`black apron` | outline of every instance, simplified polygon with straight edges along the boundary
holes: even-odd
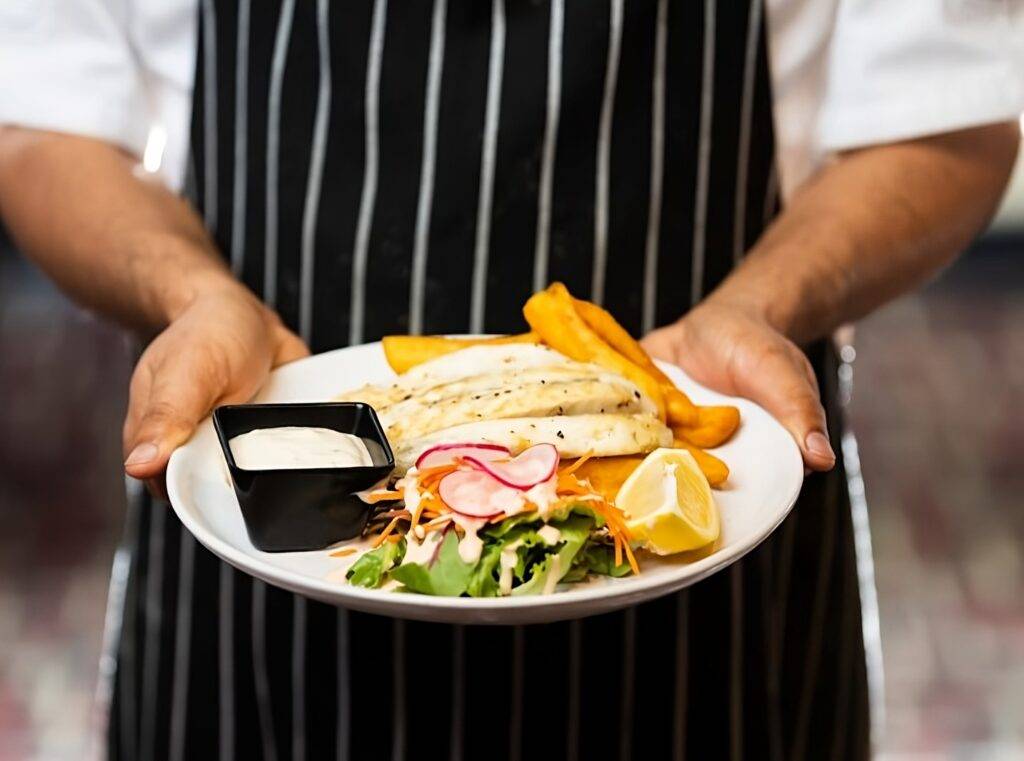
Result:
[[[313,1],[202,0],[192,140],[192,197],[236,273],[318,351],[404,332],[522,331],[521,306],[531,292],[554,279],[608,307],[635,335],[676,319],[726,276],[778,209],[762,2],[553,0]],[[687,590],[626,611],[570,622],[522,627],[459,627],[392,620],[311,602],[237,573],[197,544],[167,508],[138,495],[129,522],[126,585],[108,734],[111,759],[570,759],[865,758],[868,752],[867,691],[854,546],[843,457],[831,473],[811,476],[792,515],[767,542],[741,562]],[[832,441],[840,441],[834,357],[824,344],[810,351],[829,409]]]

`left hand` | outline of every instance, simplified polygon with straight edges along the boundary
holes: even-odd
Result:
[[[798,444],[807,469],[826,472],[834,466],[836,459],[828,438],[825,415],[813,369],[802,351],[760,315],[736,306],[708,301],[699,305],[674,324],[651,332],[641,343],[651,355],[681,366],[693,379],[719,392],[750,399],[763,407],[788,429]]]

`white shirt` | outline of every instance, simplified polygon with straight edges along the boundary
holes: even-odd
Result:
[[[1020,0],[766,0],[779,163],[784,196],[806,179],[830,152],[943,132],[1016,118],[1024,109],[1024,2]],[[196,0],[0,0],[0,122],[92,136],[109,140],[141,156],[151,138],[150,149],[157,152],[166,138],[161,170],[171,187],[181,187],[187,151],[197,29]]]

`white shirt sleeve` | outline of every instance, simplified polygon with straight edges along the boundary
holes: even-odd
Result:
[[[825,152],[919,137],[1017,118],[1024,110],[1024,12],[1018,0],[839,0],[829,55],[823,100],[817,123],[817,144]]]
[[[0,5],[0,123],[85,135],[110,141],[140,156],[144,150],[149,124],[149,109],[140,71],[127,34],[128,0],[1,0]]]

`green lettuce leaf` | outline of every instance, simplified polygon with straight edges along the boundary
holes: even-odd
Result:
[[[560,541],[552,552],[546,552],[526,568],[527,579],[519,586],[512,590],[512,596],[536,594],[542,593],[552,575],[556,573],[556,581],[560,580],[571,571],[574,558],[587,541],[595,525],[594,516],[573,513],[566,520],[551,524],[561,532]]]
[[[382,585],[388,571],[404,556],[406,545],[404,538],[396,543],[386,542],[379,547],[362,555],[346,573],[346,577],[351,584],[368,588],[376,588]]]
[[[500,556],[505,543],[488,545],[484,548],[479,562],[473,571],[467,584],[466,592],[473,597],[499,597],[499,586],[498,575]]]
[[[590,573],[615,577],[620,577],[631,573],[631,568],[627,562],[616,565],[614,559],[614,548],[606,544],[588,543],[574,560],[573,572],[582,569],[584,575]]]
[[[500,558],[502,551],[511,545],[516,544],[517,562],[513,570],[514,578],[521,581],[524,577],[531,548],[545,546],[543,538],[536,531],[543,524],[535,518],[529,525],[521,521],[504,532],[496,539],[488,537],[480,561],[474,571],[467,588],[468,594],[475,597],[492,597],[500,595]]]
[[[475,567],[480,564],[470,564],[463,561],[459,554],[458,547],[459,539],[453,530],[446,535],[434,560],[428,565],[413,563],[401,565],[391,571],[391,577],[404,585],[408,591],[437,596],[458,596],[465,592]]]

